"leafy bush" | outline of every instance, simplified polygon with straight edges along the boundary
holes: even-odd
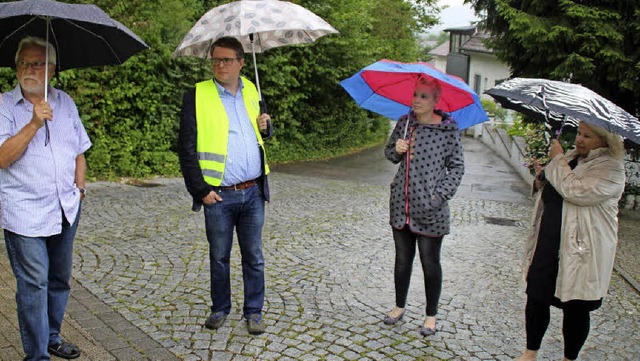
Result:
[[[624,195],[635,195],[637,196],[640,195],[640,185],[635,182],[630,182],[625,185]]]
[[[494,117],[494,119],[500,123],[504,123],[507,117],[507,110],[498,105],[492,100],[482,98],[481,101],[482,106],[489,115]]]
[[[547,130],[543,122],[536,120],[528,120],[518,113],[515,118],[513,123],[507,130],[507,134],[512,137],[520,137],[524,139],[526,143],[525,165],[528,167],[532,174],[534,174],[533,159],[537,159],[541,165],[549,161],[548,156],[549,145],[546,139],[545,134]],[[565,128],[562,131],[558,139],[566,152],[569,149],[573,146],[575,139],[575,129]]]
[[[515,118],[513,123],[507,130],[507,134],[512,137],[520,137],[524,139],[526,143],[525,153],[525,164],[530,170],[531,174],[535,173],[532,160],[537,159],[539,163],[543,164],[548,161],[548,146],[544,137],[545,128],[544,123],[538,122],[525,122],[519,113]]]

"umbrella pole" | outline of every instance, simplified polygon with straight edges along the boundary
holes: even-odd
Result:
[[[266,105],[262,97],[260,85],[255,53],[254,44],[254,35],[253,33],[249,34],[249,35],[251,46],[253,61],[255,73],[256,85],[259,95],[259,101],[260,105],[261,113],[266,113]]]
[[[567,121],[567,117],[569,117],[565,114],[563,118],[562,123],[559,130],[557,131],[556,135],[556,139],[560,140],[560,136],[561,136]]]
[[[407,135],[408,127],[410,121],[410,117],[411,109],[410,109],[408,114],[407,117],[407,123],[406,121],[404,132],[403,139],[406,139]]]
[[[47,17],[45,27],[46,25],[46,41],[47,45],[45,48],[45,83],[45,87],[44,98],[45,102],[48,101],[48,72],[49,48],[48,43],[49,45],[49,32],[50,18],[48,18]]]
[[[44,84],[45,86],[44,99],[46,103],[48,100],[48,71],[49,65],[48,67],[49,53],[49,33],[50,19],[48,16],[46,19],[46,35],[45,58],[45,80]],[[47,146],[50,140],[50,131],[48,125],[48,120],[46,119],[44,120],[45,132],[45,147]]]
[[[547,104],[545,96],[543,92],[544,88],[542,85],[536,96],[540,98],[543,105],[545,109],[545,133],[544,135],[548,150],[550,149],[552,139],[558,139],[553,137],[552,130],[553,132],[553,126],[550,120],[550,109]]]

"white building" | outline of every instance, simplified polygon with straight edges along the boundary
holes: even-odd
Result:
[[[473,26],[450,28],[443,30],[450,33],[450,40],[429,52],[434,58],[434,64],[436,68],[449,74],[456,75],[468,83],[481,98],[493,100],[490,96],[483,94],[483,92],[510,77],[511,71],[509,67],[495,56],[493,50],[486,46],[485,41],[490,38],[490,34]]]

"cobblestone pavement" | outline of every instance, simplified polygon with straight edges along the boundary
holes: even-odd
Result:
[[[640,211],[634,210],[621,209],[619,215],[619,237],[618,246],[616,252],[616,269],[623,274],[628,281],[633,284],[636,289],[640,291],[640,262],[638,261],[640,257]]]
[[[495,201],[482,194],[475,196],[469,185],[480,180],[466,175],[461,194],[452,200],[452,233],[444,239],[442,258],[444,277],[437,335],[425,338],[417,333],[424,316],[424,287],[418,262],[414,268],[407,314],[397,326],[385,326],[380,321],[393,305],[393,245],[388,220],[388,185],[314,177],[277,171],[271,175],[272,201],[268,206],[264,238],[267,287],[264,314],[268,326],[265,335],[250,336],[242,319],[242,281],[238,248],[235,243],[232,256],[232,312],[222,329],[210,332],[202,326],[209,313],[209,268],[203,214],[190,212],[190,200],[181,179],[157,179],[142,187],[106,182],[89,183],[76,245],[74,297],[64,330],[79,327],[87,345],[99,346],[100,355],[87,351],[79,360],[361,360],[512,360],[524,348],[524,295],[520,269],[521,249],[532,206],[525,196]],[[582,354],[581,360],[639,360],[640,295],[616,273],[602,308],[592,314],[592,330]],[[540,360],[560,360],[562,355],[561,314],[553,310],[551,324],[542,346]],[[469,163],[474,156],[467,156],[470,174],[481,164],[499,173],[506,167],[496,163]],[[16,338],[1,326],[0,353],[13,349],[5,343]],[[512,178],[508,172],[492,180],[497,188],[506,187]],[[465,147],[478,147],[477,141],[469,140]],[[0,315],[11,319],[6,311]]]

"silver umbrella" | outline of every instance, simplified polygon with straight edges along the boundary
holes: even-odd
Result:
[[[241,0],[213,8],[200,18],[173,53],[173,57],[182,56],[191,56],[206,59],[210,56],[209,50],[213,42],[222,37],[234,37],[241,41],[245,51],[251,51],[255,70],[256,85],[262,103],[262,96],[260,87],[255,54],[273,48],[287,45],[312,43],[320,37],[339,32],[317,15],[301,6],[286,1],[272,0]]]

